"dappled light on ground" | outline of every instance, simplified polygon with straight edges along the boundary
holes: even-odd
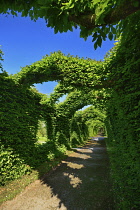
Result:
[[[73,187],[74,188],[78,187],[80,183],[81,184],[82,184],[82,180],[80,180],[77,176],[76,178],[73,174],[65,173],[64,172],[64,176],[66,176],[70,179],[70,183]]]
[[[65,161],[62,161],[62,163],[66,163],[68,167],[70,167],[74,169],[80,169],[84,167],[84,165],[83,164],[79,164]]]
[[[33,183],[25,189],[26,190],[11,201],[9,201],[2,205],[2,210],[18,210],[16,209],[25,210],[41,210],[52,209],[71,210],[75,209],[80,210],[92,210],[114,210],[114,204],[112,194],[112,188],[110,178],[110,174],[109,161],[106,150],[105,144],[101,144],[96,142],[90,141],[87,145],[81,148],[77,148],[77,150],[69,155],[67,159],[63,161],[59,166],[44,176],[44,178]]]

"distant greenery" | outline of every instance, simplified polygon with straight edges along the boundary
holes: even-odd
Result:
[[[47,137],[36,137],[38,138],[38,142],[41,143],[43,143],[47,141]]]
[[[47,131],[45,122],[41,120],[40,119],[38,123],[37,138],[39,143],[44,143],[48,140],[47,137]]]
[[[38,123],[38,127],[37,136],[40,137],[46,138],[45,137],[47,138],[46,127],[46,126],[45,122],[40,120]]]

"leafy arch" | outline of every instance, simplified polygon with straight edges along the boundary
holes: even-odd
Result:
[[[49,56],[47,55],[42,59],[40,61],[36,62],[29,66],[24,67],[18,74],[14,75],[14,77],[17,83],[21,84],[28,87],[29,86],[35,83],[40,83],[50,81],[60,81],[64,84],[70,86],[74,86],[80,88],[80,86],[84,86],[91,87],[100,88],[102,84],[100,80],[101,73],[103,68],[101,62],[89,59],[84,60],[83,58],[74,57],[70,55],[66,56],[59,51],[60,52],[55,52],[53,53]]]

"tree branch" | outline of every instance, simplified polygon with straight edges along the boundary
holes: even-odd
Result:
[[[96,28],[96,27],[115,23],[119,21],[124,19],[130,15],[140,10],[140,0],[139,0],[139,4],[138,7],[135,7],[130,1],[127,5],[126,3],[116,8],[111,10],[104,18],[104,23],[102,24],[97,25],[95,24],[96,14],[91,14],[93,13],[87,14],[81,14],[77,16],[74,15],[69,17],[69,21],[72,21],[77,24],[83,26],[89,30]]]

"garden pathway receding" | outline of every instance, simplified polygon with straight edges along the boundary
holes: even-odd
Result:
[[[0,209],[3,210],[59,210],[57,209],[64,210],[111,210],[115,209],[114,206],[112,189],[110,177],[110,172],[109,161],[104,141],[98,142],[91,140],[83,147],[76,148],[75,151],[70,154],[66,159],[62,161],[60,165],[50,172],[44,176],[43,180],[37,180],[33,183],[28,186],[23,192],[16,196],[13,200],[3,203]]]

